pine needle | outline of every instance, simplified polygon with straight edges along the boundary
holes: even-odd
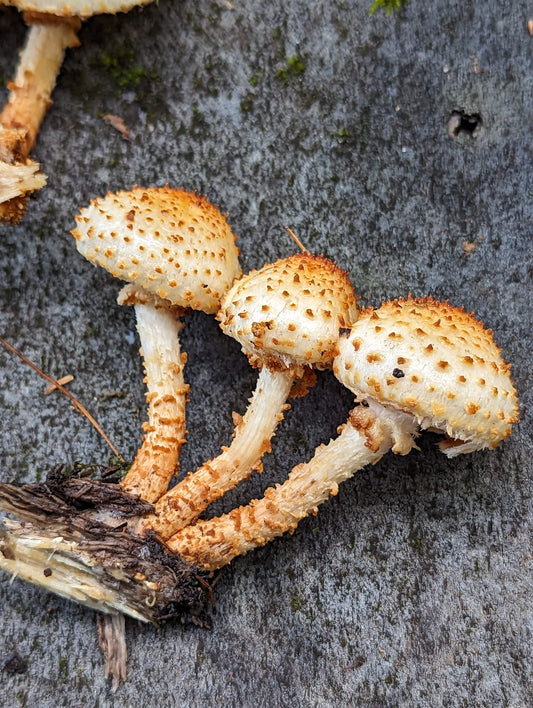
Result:
[[[116,456],[122,459],[122,457],[114,445],[98,423],[79,401],[59,382],[44,372],[35,364],[28,359],[12,345],[4,339],[0,337],[0,342],[10,351],[18,357],[46,380],[70,399],[75,407],[81,414],[85,416],[97,431],[103,438]]]
[[[309,253],[308,249],[306,249],[302,242],[300,240],[289,227],[286,226],[285,228],[291,237],[295,242],[304,254],[305,253]]]

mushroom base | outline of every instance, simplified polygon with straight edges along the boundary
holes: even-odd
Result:
[[[146,512],[151,506],[123,492],[115,485],[90,480],[66,479],[61,484],[56,481],[20,486],[0,484],[0,509],[15,515],[21,520],[4,519],[0,532],[0,568],[57,594],[100,611],[112,614],[122,613],[143,621],[158,624],[172,618],[209,627],[207,605],[211,596],[211,587],[200,572],[177,554],[172,552],[151,533],[141,537],[128,531],[128,518]]]

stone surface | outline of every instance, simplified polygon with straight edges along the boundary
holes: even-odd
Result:
[[[160,0],[159,4],[121,16],[93,18],[81,28],[81,47],[69,52],[34,154],[50,178],[18,227],[0,227],[0,333],[53,376],[74,375],[71,391],[84,401],[124,455],[132,457],[138,445],[145,401],[132,310],[115,305],[120,284],[79,257],[69,234],[75,213],[92,197],[133,185],[171,184],[201,191],[230,214],[246,270],[294,251],[283,227],[288,224],[310,249],[333,257],[350,275],[365,305],[408,293],[433,295],[474,311],[492,329],[512,368],[522,402],[522,418],[511,439],[497,450],[448,461],[425,436],[418,451],[404,458],[389,456],[374,468],[363,470],[294,534],[235,562],[220,574],[212,631],[169,625],[159,629],[127,622],[129,680],[113,695],[103,673],[93,614],[4,575],[0,578],[2,617],[0,652],[4,706],[136,706],[153,701],[162,706],[514,706],[532,705],[532,572],[531,313],[531,45],[526,7],[520,2],[413,1],[398,14],[368,16],[369,0],[346,2]],[[2,480],[32,482],[58,462],[107,462],[109,452],[105,444],[60,395],[43,396],[44,382],[6,351],[0,351]],[[182,334],[192,389],[183,470],[191,469],[229,441],[232,410],[243,411],[256,379],[237,345],[223,337],[212,318],[193,314]],[[305,399],[296,401],[279,432],[262,477],[256,475],[215,506],[214,513],[255,496],[333,435],[350,408],[350,396],[326,373]],[[15,9],[0,13],[0,75],[8,81],[24,36],[24,24]],[[129,142],[101,118],[106,113],[122,117],[131,132]],[[23,674],[5,669],[11,656],[20,656]],[[474,122],[461,116],[480,116],[482,123],[473,135]]]

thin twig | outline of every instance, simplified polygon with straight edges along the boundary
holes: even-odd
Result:
[[[309,253],[308,249],[306,249],[302,242],[300,240],[289,227],[285,226],[285,228],[291,237],[295,242],[304,254],[305,253]]]
[[[123,460],[121,455],[102,428],[92,416],[76,398],[63,386],[56,380],[44,372],[35,364],[28,359],[12,345],[4,339],[0,337],[0,343],[22,360],[26,364],[30,367],[69,398],[80,413],[86,417],[106,442],[116,456]]]

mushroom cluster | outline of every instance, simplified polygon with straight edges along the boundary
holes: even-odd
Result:
[[[399,299],[360,311],[349,277],[329,259],[303,252],[242,276],[234,236],[224,216],[202,196],[167,187],[146,189],[138,187],[95,200],[77,216],[74,236],[81,254],[128,283],[118,301],[135,307],[146,373],[148,413],[144,442],[128,473],[119,484],[52,476],[44,483],[18,487],[0,483],[0,506],[18,519],[6,519],[0,533],[0,568],[64,596],[114,616],[124,614],[157,624],[173,616],[187,616],[194,622],[204,622],[204,604],[210,593],[209,574],[234,558],[289,531],[337,491],[340,483],[389,452],[408,455],[422,429],[441,433],[440,449],[449,457],[495,446],[509,436],[518,416],[518,400],[507,365],[490,331],[464,310],[428,297]],[[244,417],[238,417],[232,443],[169,490],[185,437],[185,407],[188,388],[178,338],[182,316],[192,307],[217,316],[223,332],[235,338],[259,373],[256,389]],[[266,490],[264,496],[214,519],[198,520],[205,508],[260,467],[291,395],[312,381],[311,369],[329,369],[354,394],[354,406],[335,439],[318,447],[310,461],[297,465],[283,482]]]

